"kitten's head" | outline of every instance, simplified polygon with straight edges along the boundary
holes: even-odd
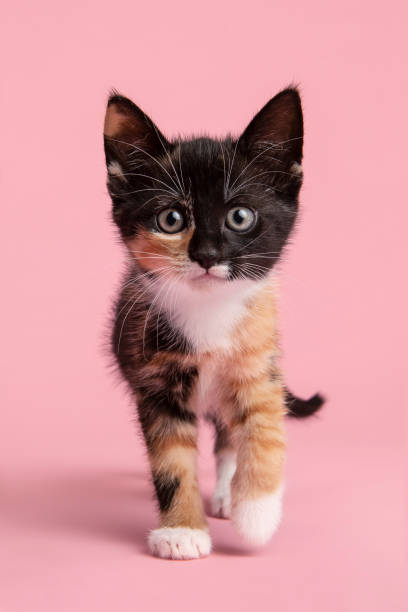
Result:
[[[266,276],[278,259],[295,221],[298,205],[298,194],[302,180],[303,121],[300,98],[296,89],[286,89],[270,100],[254,118],[239,138],[228,137],[224,139],[196,138],[168,141],[147,115],[128,99],[116,94],[110,96],[105,121],[105,148],[108,171],[108,187],[113,203],[113,217],[132,256],[141,270],[155,276],[179,278],[198,288],[207,287],[240,279],[258,280]]]

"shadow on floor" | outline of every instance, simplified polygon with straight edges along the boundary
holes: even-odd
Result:
[[[8,482],[9,486],[2,489],[1,513],[3,520],[13,527],[32,530],[46,534],[76,535],[105,540],[112,540],[137,548],[141,552],[146,552],[145,543],[146,534],[155,524],[157,519],[152,493],[147,474],[135,472],[70,472],[66,471],[62,473],[25,475]]]
[[[109,542],[122,545],[142,555],[148,555],[146,537],[149,531],[157,525],[157,515],[152,486],[146,471],[100,471],[96,468],[92,471],[77,470],[19,475],[1,483],[1,505],[0,512],[4,525],[26,533],[32,532],[44,537],[82,539],[93,539],[103,543]],[[210,498],[206,495],[203,500],[208,514],[215,552],[220,555],[233,556],[251,556],[257,553],[243,543],[234,531],[229,520],[211,518]]]

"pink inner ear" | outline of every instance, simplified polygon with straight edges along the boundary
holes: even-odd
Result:
[[[162,149],[166,145],[167,141],[155,126],[151,120],[135,105],[129,100],[120,96],[115,96],[109,100],[105,118],[104,134],[107,139],[112,139],[111,145],[116,148],[115,155],[127,155],[133,145],[139,145],[146,152],[151,154]]]
[[[104,129],[104,134],[108,137],[113,137],[117,136],[123,132],[128,122],[128,118],[126,114],[122,113],[116,105],[113,104],[108,107],[105,118]]]

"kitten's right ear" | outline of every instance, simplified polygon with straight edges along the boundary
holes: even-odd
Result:
[[[114,174],[119,175],[122,169],[139,160],[148,162],[150,157],[154,157],[165,151],[169,144],[166,139],[148,116],[130,100],[114,92],[109,99],[105,117],[104,130],[104,140],[106,160],[109,169]]]

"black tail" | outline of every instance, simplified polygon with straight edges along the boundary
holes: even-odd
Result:
[[[316,394],[307,400],[301,399],[293,395],[290,391],[286,390],[286,400],[288,411],[288,416],[298,418],[303,418],[312,415],[318,411],[322,406],[325,400],[325,398],[319,394]]]

